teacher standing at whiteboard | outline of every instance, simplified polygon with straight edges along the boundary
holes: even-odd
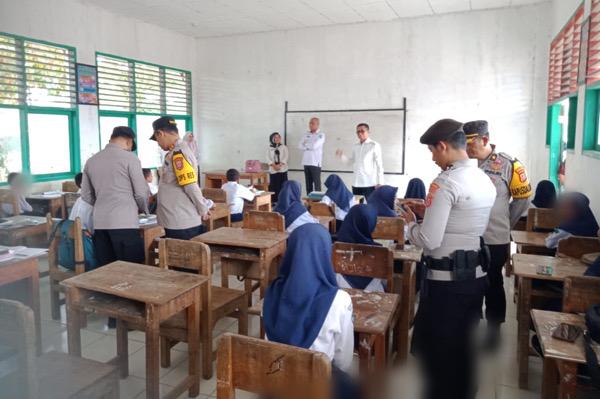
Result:
[[[352,162],[354,175],[352,190],[354,195],[362,195],[367,197],[374,191],[377,186],[384,184],[384,173],[381,146],[370,138],[369,125],[365,123],[359,123],[356,128],[356,133],[360,142],[354,144],[351,157],[346,156],[341,148],[336,151],[336,156],[346,163]]]
[[[299,149],[303,151],[302,163],[304,168],[307,195],[313,191],[321,191],[321,171],[323,147],[325,140],[325,135],[319,129],[320,122],[318,118],[314,117],[309,120],[309,130],[303,137],[298,146]]]

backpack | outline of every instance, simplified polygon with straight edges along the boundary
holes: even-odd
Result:
[[[598,362],[597,356],[591,345],[593,339],[596,343],[600,343],[600,304],[597,304],[590,307],[585,314],[585,319],[587,330],[584,336],[584,347],[586,360],[588,371],[592,381],[592,384],[595,388],[600,389],[600,366]]]
[[[57,223],[52,232],[49,240],[49,244],[52,243],[57,233],[59,234],[58,255],[58,264],[70,270],[75,271],[76,269],[74,242],[73,238],[69,238],[69,233],[72,228],[74,221],[66,219]],[[94,269],[98,266],[94,250],[94,247],[91,235],[87,229],[82,229],[82,241],[84,253],[85,267],[86,272]]]

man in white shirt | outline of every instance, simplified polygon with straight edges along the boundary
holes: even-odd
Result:
[[[346,163],[353,162],[354,179],[352,189],[353,194],[367,197],[379,186],[384,184],[384,175],[382,154],[380,145],[369,137],[370,133],[368,124],[364,123],[359,123],[356,128],[356,133],[360,142],[354,144],[351,157],[346,156],[341,148],[336,151],[336,156]]]
[[[87,229],[92,235],[94,231],[93,218],[93,206],[85,202],[81,197],[77,199],[72,208],[69,215],[69,220],[73,221],[79,216],[83,229]],[[82,180],[83,174],[79,172],[75,177],[75,182],[78,188],[81,189]]]
[[[237,222],[243,220],[244,201],[252,201],[255,197],[255,193],[248,188],[240,184],[239,181],[240,173],[235,169],[230,169],[225,173],[228,181],[220,188],[226,192],[227,203],[228,203],[230,210],[231,222]]]
[[[321,191],[321,175],[322,157],[323,145],[325,141],[325,135],[319,129],[320,122],[318,118],[314,117],[309,120],[309,130],[303,137],[298,146],[299,149],[303,150],[303,154],[302,163],[304,167],[307,194],[313,191]]]

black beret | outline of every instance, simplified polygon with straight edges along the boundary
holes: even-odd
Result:
[[[469,138],[474,138],[478,136],[485,136],[489,135],[488,122],[484,120],[478,120],[474,121],[471,121],[464,124],[463,129],[468,139]]]
[[[152,123],[153,131],[154,131],[149,140],[156,140],[155,135],[156,131],[161,130],[170,131],[174,131],[178,133],[177,123],[172,117],[164,116],[159,118]]]
[[[462,132],[462,123],[452,119],[443,119],[438,121],[434,124],[421,136],[420,141],[423,144],[430,145],[434,145],[442,141],[448,140],[453,135],[458,132]]]
[[[135,151],[137,148],[136,142],[135,140],[136,136],[134,131],[130,128],[126,126],[118,126],[113,129],[113,131],[111,135],[111,139],[118,137],[122,137],[132,139],[133,143],[132,147],[132,151]]]

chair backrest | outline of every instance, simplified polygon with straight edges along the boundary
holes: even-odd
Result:
[[[393,253],[386,247],[370,245],[337,242],[333,244],[332,253],[332,261],[335,272],[341,274],[367,277],[383,279],[387,281],[386,292],[393,292]]]
[[[404,228],[405,222],[403,218],[397,217],[378,217],[376,227],[372,234],[373,239],[393,240],[397,242],[399,245],[403,245],[405,240],[404,235]]]
[[[321,399],[331,399],[331,361],[322,353],[250,337],[226,333],[220,339],[217,355],[217,399],[235,399],[235,388],[277,399],[298,399],[302,398]]]
[[[63,195],[63,199],[65,208],[67,215],[69,215],[76,201],[80,198],[80,194],[76,192],[65,192]]]
[[[559,223],[558,215],[554,209],[540,208],[529,208],[528,213],[526,227],[526,231],[551,231],[558,227]]]
[[[35,368],[35,348],[36,336],[33,311],[31,309],[19,302],[5,299],[0,299],[0,344],[8,349],[7,353],[12,354],[11,358],[15,360],[15,372],[8,377],[3,378],[0,384],[1,396],[32,399],[38,397],[38,381]]]
[[[18,215],[21,213],[16,194],[12,190],[8,189],[0,189],[0,216],[9,216]],[[8,208],[11,209],[12,213],[4,212],[4,204],[8,205]]]
[[[77,193],[79,189],[74,181],[65,181],[63,182],[62,183],[62,189],[63,193]]]
[[[564,279],[563,300],[563,307],[562,311],[568,313],[584,313],[591,305],[600,304],[600,277],[579,277],[571,276]]]
[[[566,257],[570,257],[580,259],[584,255],[588,253],[600,252],[600,241],[598,238],[574,236],[559,240],[558,244],[557,251],[557,256]]]
[[[284,216],[276,212],[252,211],[245,211],[243,218],[243,228],[247,229],[262,230],[272,231],[285,232],[285,220]]]
[[[75,273],[78,274],[85,272],[85,258],[84,253],[81,222],[79,217],[77,217],[69,230],[68,237],[73,240],[74,247]],[[58,252],[59,252],[60,236],[60,232],[57,230],[51,242],[48,243],[48,263],[50,273],[59,271]],[[46,214],[47,237],[49,241],[53,232],[59,222],[53,219],[50,213]]]
[[[212,200],[214,202],[223,203],[227,203],[227,199],[226,192],[223,190],[219,188],[203,188],[202,191],[203,196],[208,199]]]
[[[328,205],[324,203],[318,202],[307,202],[307,208],[310,214],[314,216],[331,216],[335,217],[335,204]]]

